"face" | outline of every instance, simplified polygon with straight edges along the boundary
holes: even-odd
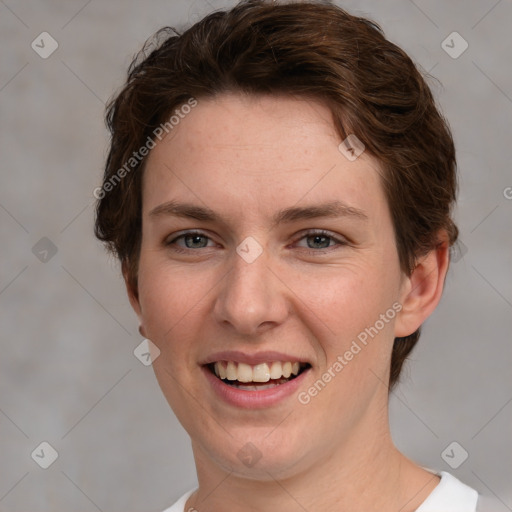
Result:
[[[386,424],[387,383],[392,345],[400,319],[399,308],[403,284],[390,214],[381,183],[378,164],[365,152],[352,162],[337,148],[341,142],[333,127],[329,109],[314,101],[271,96],[252,97],[224,94],[211,99],[198,99],[198,104],[150,153],[144,173],[142,238],[137,299],[130,297],[147,337],[162,351],[153,364],[157,379],[172,409],[191,437],[196,458],[255,479],[269,474],[285,476],[307,469],[344,447],[348,440],[372,435]]]

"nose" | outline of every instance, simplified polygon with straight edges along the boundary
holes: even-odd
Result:
[[[239,335],[252,336],[258,335],[283,323],[289,314],[290,306],[288,295],[289,290],[279,277],[279,272],[276,266],[272,264],[271,257],[266,250],[258,258],[251,262],[247,261],[237,253],[233,252],[231,270],[226,274],[219,285],[213,312],[215,317],[218,322],[227,326]]]

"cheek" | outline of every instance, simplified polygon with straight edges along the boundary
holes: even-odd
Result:
[[[333,346],[343,345],[342,341],[346,341],[355,337],[367,327],[373,325],[386,310],[391,307],[395,296],[389,283],[384,282],[383,274],[373,270],[368,266],[356,268],[345,268],[331,269],[330,274],[311,276],[302,279],[297,294],[317,318],[316,324],[324,325],[326,332],[330,332]]]
[[[139,297],[142,313],[142,318],[148,336],[161,350],[168,345],[166,341],[180,328],[187,316],[194,313],[193,306],[200,301],[199,291],[200,289],[193,273],[184,273],[171,267],[158,259],[149,256],[141,256],[139,275]]]
[[[180,386],[172,379],[176,379],[181,386],[190,387],[192,381],[197,372],[197,362],[204,347],[201,343],[208,331],[208,322],[211,327],[211,313],[212,295],[216,290],[215,285],[219,279],[217,272],[210,270],[200,271],[189,266],[188,268],[172,265],[161,255],[154,255],[149,250],[146,256],[141,258],[141,268],[139,274],[139,295],[142,312],[142,319],[147,337],[160,349],[160,355],[154,363],[154,370],[168,398],[177,395]]]
[[[156,260],[152,261],[148,258],[141,258],[141,269],[139,273],[139,297],[142,310],[142,319],[147,337],[158,347],[160,353],[153,363],[153,370],[161,388],[169,404],[179,417],[187,417],[186,413],[190,406],[187,393],[183,393],[183,389],[194,389],[192,376],[196,374],[197,366],[197,342],[200,338],[202,329],[200,324],[201,318],[205,316],[203,299],[207,288],[202,288],[197,275],[193,273],[185,273]]]
[[[349,413],[350,417],[356,418],[360,411],[387,379],[394,336],[395,309],[397,284],[390,274],[386,275],[381,269],[369,265],[357,272],[338,271],[337,278],[323,281],[323,300],[317,299],[314,312],[321,321],[315,320],[318,330],[314,332],[315,338],[319,340],[323,366],[316,377],[329,382],[318,403],[340,414]],[[316,388],[323,389],[323,385],[319,384]]]

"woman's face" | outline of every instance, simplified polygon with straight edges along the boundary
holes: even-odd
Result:
[[[225,93],[213,99],[198,99],[198,105],[152,150],[148,158],[143,182],[143,222],[138,284],[138,300],[131,298],[146,335],[162,351],[153,364],[157,379],[171,407],[191,437],[196,458],[256,479],[299,472],[345,448],[349,439],[372,439],[387,429],[387,385],[391,350],[398,324],[403,285],[391,219],[380,179],[378,165],[366,152],[349,160],[341,151],[328,108],[316,102],[275,96],[248,97]],[[290,371],[300,372],[297,377],[285,379]]]

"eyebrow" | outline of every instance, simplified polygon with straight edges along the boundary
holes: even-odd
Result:
[[[347,205],[340,201],[331,201],[331,202],[301,207],[292,207],[286,208],[274,214],[272,221],[273,227],[283,223],[290,223],[300,220],[327,217],[331,218],[348,217],[354,218],[360,220],[367,221],[368,217],[363,210]],[[208,222],[221,222],[222,218],[215,212],[209,208],[188,203],[180,203],[176,201],[168,201],[156,207],[149,212],[149,217],[157,217],[169,215],[184,218],[188,218]]]

